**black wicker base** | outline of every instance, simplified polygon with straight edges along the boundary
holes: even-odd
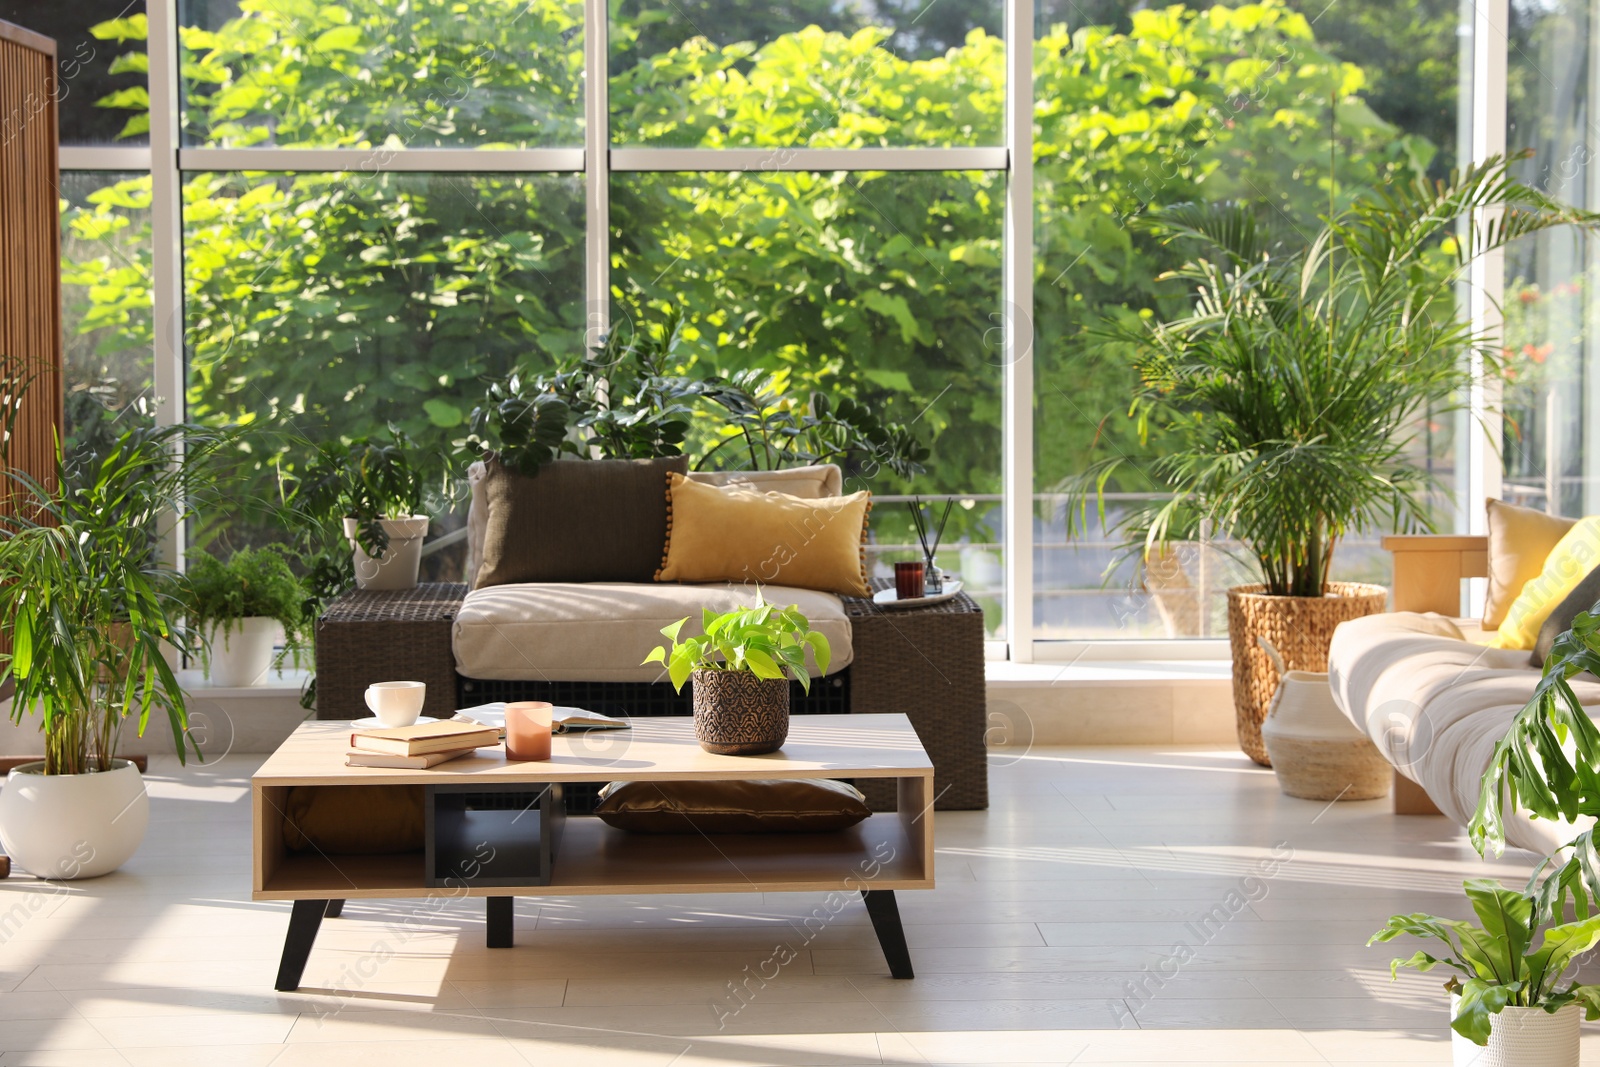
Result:
[[[579,707],[617,717],[692,716],[692,692],[687,685],[681,695],[668,683],[509,680],[488,680],[459,677],[459,708],[499,701],[544,701],[560,706]],[[791,715],[850,713],[850,667],[834,675],[814,682],[808,695],[798,682],[791,682]],[[574,814],[592,814],[601,786],[591,783],[569,783],[565,790],[567,812]]]

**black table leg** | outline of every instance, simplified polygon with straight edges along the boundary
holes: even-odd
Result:
[[[486,897],[487,948],[509,948],[513,946],[514,912],[514,897]]]
[[[346,902],[342,899],[331,899],[326,902],[325,918],[337,918],[341,916],[343,907]]]
[[[275,988],[280,991],[292,991],[298,988],[321,922],[328,907],[328,900],[294,900]]]
[[[862,890],[861,894],[892,976],[897,979],[910,979],[914,977],[912,964],[893,890]]]

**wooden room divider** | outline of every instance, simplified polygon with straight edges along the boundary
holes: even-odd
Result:
[[[4,434],[0,462],[49,484],[54,479],[56,443],[63,421],[63,348],[59,257],[58,126],[56,91],[56,45],[53,40],[0,20],[0,361],[0,434]],[[11,495],[9,482],[0,482],[0,511],[4,510]]]

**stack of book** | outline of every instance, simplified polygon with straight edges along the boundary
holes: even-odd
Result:
[[[500,744],[500,731],[492,726],[451,720],[432,720],[401,728],[365,729],[352,733],[346,765],[353,767],[373,767],[403,769],[425,769],[471,753],[480,748]]]

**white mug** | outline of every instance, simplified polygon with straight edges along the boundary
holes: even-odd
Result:
[[[418,721],[425,701],[426,683],[412,681],[375,682],[366,689],[365,698],[368,707],[385,727],[398,728],[412,725]]]

